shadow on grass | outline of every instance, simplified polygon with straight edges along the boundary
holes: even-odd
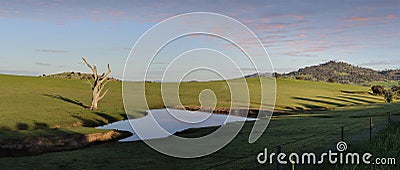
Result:
[[[372,103],[376,103],[374,102],[369,100],[363,99],[356,97],[349,96],[345,96],[341,95],[343,96],[338,96],[338,98],[342,98],[356,101],[370,104]]]
[[[109,123],[118,121],[120,120],[110,115],[104,114],[106,113],[96,112],[92,112],[95,114],[107,120],[108,122]]]
[[[339,107],[347,106],[344,104],[337,103],[335,102],[327,101],[319,99],[315,99],[302,97],[293,97],[291,98],[304,101],[308,101],[312,102],[325,104],[332,105]]]
[[[114,122],[120,121],[122,119],[119,119],[113,116],[105,114],[106,113],[98,112],[91,112],[94,114],[100,117],[101,118],[84,118],[80,116],[75,115],[71,116],[73,117],[80,120],[82,126],[87,127],[96,127],[108,124]],[[126,114],[123,113],[119,114],[125,118],[126,118]]]
[[[86,109],[90,108],[88,107],[90,106],[85,105],[81,102],[77,100],[72,99],[62,96],[58,94],[42,94],[45,96],[57,99],[70,103],[80,106]]]
[[[341,90],[342,93],[355,94],[365,94],[370,92],[367,91],[355,91]]]
[[[316,97],[330,100],[334,100],[348,103],[357,104],[362,104],[359,102],[357,102],[345,99],[338,98],[325,96],[318,96]]]
[[[30,127],[28,124],[24,123],[16,123],[15,128],[15,129],[20,130],[42,130],[51,129],[48,124],[41,122],[34,122],[33,126]],[[15,131],[10,128],[5,126],[1,126],[0,129],[0,131]]]
[[[95,127],[107,124],[108,123],[104,121],[96,118],[91,119],[87,119],[80,116],[74,116],[76,115],[72,116],[73,117],[80,120],[81,123],[82,121],[82,126],[87,127]]]
[[[51,128],[47,125],[49,124],[39,122],[35,122],[34,125],[34,129],[38,129],[36,130],[41,129],[49,129]]]
[[[369,96],[365,95],[353,94],[348,94],[347,96],[357,97],[362,98],[368,100],[366,99],[371,100],[384,100],[383,97],[384,96],[379,96],[373,95],[373,94]]]
[[[17,123],[16,125],[16,129],[21,130],[28,130],[29,127],[28,126],[26,123]]]
[[[328,110],[328,108],[323,106],[314,105],[310,104],[300,103],[299,104],[307,108],[311,109],[311,111],[323,111]]]

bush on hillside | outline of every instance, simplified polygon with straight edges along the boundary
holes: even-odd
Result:
[[[385,90],[384,93],[384,97],[386,102],[388,103],[392,103],[394,98],[393,93],[391,90]]]
[[[371,87],[371,89],[374,95],[383,95],[385,92],[384,87],[380,85],[375,85]]]

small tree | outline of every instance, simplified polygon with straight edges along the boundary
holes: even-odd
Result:
[[[395,95],[400,96],[400,86],[393,86],[391,89],[391,90]]]
[[[108,68],[107,73],[103,73],[102,75],[98,75],[96,65],[90,65],[85,58],[82,57],[83,60],[88,67],[92,70],[93,74],[94,81],[92,84],[90,80],[88,80],[90,85],[91,85],[92,91],[92,101],[91,105],[90,110],[97,110],[98,106],[98,102],[107,94],[110,88],[108,88],[101,96],[101,91],[102,91],[105,85],[108,81],[107,78],[111,72],[110,66],[108,63]]]
[[[388,104],[389,103],[393,102],[393,96],[394,98],[393,93],[391,90],[385,90],[384,95],[385,100]]]
[[[274,71],[273,76],[277,79],[282,76],[278,73],[276,71],[275,73]]]
[[[372,90],[374,95],[383,95],[385,91],[383,86],[379,85],[375,85],[371,87],[371,91]]]

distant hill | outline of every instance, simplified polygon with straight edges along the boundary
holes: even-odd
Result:
[[[376,81],[400,80],[400,70],[393,70],[377,71],[372,69],[356,66],[343,62],[329,61],[329,62],[322,64],[314,66],[302,68],[297,71],[291,72],[286,74],[280,75],[282,77],[293,78],[305,80],[321,81],[336,82],[340,83],[345,84],[353,83],[358,84],[366,83]]]
[[[62,79],[74,79],[89,80],[93,80],[93,74],[82,73],[78,72],[62,72],[64,73],[60,73],[47,75],[44,74],[39,77],[41,77],[61,78]],[[120,80],[115,78],[109,77],[108,80],[116,81],[120,81]]]
[[[383,71],[382,71],[379,73],[389,77],[390,80],[400,80],[400,70],[385,70]]]
[[[244,78],[248,78],[259,77],[269,77],[273,74],[271,73],[252,73],[254,74],[245,75]]]

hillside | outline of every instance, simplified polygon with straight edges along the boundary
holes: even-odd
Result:
[[[0,73],[0,82],[8,82],[0,84],[0,88],[5,92],[0,94],[0,130],[10,133],[0,133],[0,140],[11,136],[16,137],[15,133],[23,129],[24,135],[37,135],[38,131],[36,130],[38,125],[45,125],[45,129],[53,133],[55,128],[64,133],[70,134],[68,132],[80,133],[97,132],[101,130],[89,128],[124,119],[125,116],[121,91],[122,91],[122,83],[117,81],[111,81],[107,86],[112,88],[109,93],[100,103],[100,109],[96,111],[92,111],[85,109],[90,103],[91,99],[91,92],[86,80],[72,79],[64,79],[44,77],[33,77],[2,75]],[[354,105],[363,105],[373,103],[380,103],[384,102],[383,97],[368,95],[369,87],[354,85],[336,84],[324,82],[315,82],[287,79],[277,79],[277,97],[275,109],[283,111],[292,111],[323,110]],[[182,104],[186,105],[199,106],[198,94],[204,89],[212,89],[216,95],[218,100],[217,107],[226,107],[230,105],[229,87],[222,81],[214,82],[186,82],[181,84],[180,93]],[[164,107],[160,89],[161,83],[146,83],[146,89],[147,99],[150,109],[160,108]],[[251,107],[259,107],[261,97],[259,93],[261,89],[257,78],[248,78],[247,81],[250,89],[251,103]],[[138,112],[134,117],[140,117],[144,115]]]
[[[242,130],[234,140],[222,150],[202,159],[182,159],[165,156],[148,147],[142,142],[114,142],[102,145],[95,145],[81,150],[46,153],[41,155],[21,157],[1,157],[5,152],[0,150],[0,165],[5,169],[19,169],[28,164],[35,169],[51,168],[78,169],[82,167],[91,168],[124,166],[126,162],[133,161],[140,169],[145,165],[151,165],[150,169],[165,168],[173,168],[179,163],[182,167],[190,169],[194,166],[206,169],[223,165],[227,168],[263,168],[267,166],[254,167],[254,155],[260,152],[260,148],[273,148],[279,144],[285,144],[285,150],[301,151],[299,147],[306,151],[336,147],[331,145],[336,143],[339,136],[341,126],[346,126],[345,130],[346,140],[368,140],[368,132],[369,116],[374,115],[374,128],[382,127],[387,125],[386,113],[391,111],[393,115],[399,115],[399,103],[384,104],[382,97],[368,94],[369,87],[321,82],[316,82],[287,79],[277,79],[277,109],[295,110],[299,112],[280,112],[274,115],[265,133],[256,143],[248,144],[249,135],[254,125],[253,121],[245,123]],[[0,94],[0,147],[2,141],[24,138],[29,141],[38,137],[52,137],[84,135],[96,133],[108,133],[107,130],[92,128],[107,123],[125,119],[121,93],[122,82],[112,81],[106,86],[112,87],[110,92],[100,103],[100,109],[96,111],[87,110],[82,107],[90,103],[90,89],[86,80],[0,75],[1,82],[0,87],[4,92]],[[218,102],[225,104],[229,103],[229,96],[224,96],[226,90],[224,85],[220,82],[184,82],[182,86],[182,102],[186,104],[198,104],[198,93],[205,88],[212,88],[218,97]],[[162,100],[159,94],[160,83],[153,82],[146,84],[148,100],[153,103],[152,108],[158,108],[162,106]],[[190,129],[181,133],[183,137],[203,136],[214,131],[216,127],[197,129]],[[253,97],[251,101],[255,104],[259,90],[256,78],[247,79]],[[238,159],[237,155],[249,156],[244,159]],[[272,164],[269,170],[276,167]],[[318,112],[313,110],[328,110]],[[392,116],[397,120],[399,116]],[[157,165],[151,162],[159,162]]]
[[[113,143],[89,147],[95,150],[81,150],[70,152],[62,152],[48,153],[37,156],[18,158],[11,157],[1,158],[9,150],[1,149],[15,146],[21,141],[37,141],[45,146],[64,146],[69,150],[71,145],[57,142],[60,137],[64,141],[75,141],[69,139],[83,138],[90,140],[86,137],[96,134],[95,139],[100,139],[96,135],[109,136],[110,131],[99,129],[93,127],[121,120],[126,118],[124,111],[122,95],[122,82],[112,81],[106,85],[112,89],[99,104],[99,110],[93,111],[86,109],[91,100],[91,92],[86,80],[2,75],[0,73],[0,81],[4,82],[0,86],[4,93],[0,93],[0,164],[3,168],[4,162],[14,162],[24,160],[28,162],[42,160],[52,160],[49,164],[69,168],[70,162],[83,163],[78,161],[64,161],[79,158],[90,158],[95,160],[83,160],[87,162],[95,162],[96,167],[104,157],[78,156],[74,154],[95,155],[106,155],[126,162],[126,158],[133,159],[131,157],[119,154],[129,150],[130,155],[145,157],[149,154],[157,156],[141,142],[119,143]],[[312,134],[324,134],[306,141],[323,141],[327,143],[333,143],[324,139],[332,139],[332,133],[326,133],[327,131],[337,133],[331,129],[338,129],[339,125],[360,122],[352,131],[357,134],[359,130],[365,129],[362,123],[369,120],[364,117],[373,114],[383,114],[393,111],[393,115],[398,114],[398,104],[384,104],[381,96],[374,96],[367,93],[369,87],[322,82],[316,82],[287,79],[277,79],[277,91],[276,112],[268,131],[268,135],[262,137],[258,143],[264,146],[274,146],[278,144],[288,142],[288,137],[281,134],[289,132],[291,140],[305,138]],[[182,82],[180,90],[182,104],[199,106],[199,93],[204,89],[213,89],[218,100],[217,106],[226,106],[230,103],[229,88],[222,80],[213,82]],[[150,109],[163,108],[163,101],[160,92],[161,84],[157,82],[148,82],[145,87]],[[249,87],[251,107],[256,107],[260,105],[260,88],[258,78],[246,78]],[[240,137],[234,148],[248,148],[248,135],[253,126],[250,121],[244,129],[246,133]],[[374,124],[386,124],[386,116],[374,117]],[[209,134],[208,129],[201,130],[193,136]],[[139,111],[131,116],[138,118],[145,115]],[[163,165],[172,167],[171,161],[163,160]],[[58,139],[50,145],[47,139]],[[250,152],[255,153],[262,147],[258,147]],[[250,162],[254,164],[254,157],[252,153]],[[192,135],[192,131],[188,130],[186,134]],[[284,149],[291,149],[286,144]],[[61,157],[52,155],[60,153]],[[194,166],[188,162],[187,166]],[[223,155],[236,155],[224,153]],[[44,164],[41,162],[33,165]],[[346,135],[351,134],[347,130]],[[22,146],[28,146],[28,142]],[[310,149],[316,145],[310,145]],[[114,152],[109,151],[110,147]],[[114,149],[121,149],[119,152]],[[297,148],[299,143],[295,143]],[[83,143],[87,143],[84,139]]]
[[[294,78],[302,80],[325,81],[335,82],[345,84],[353,83],[357,84],[361,84],[371,82],[375,82],[393,80],[399,80],[400,70],[393,70],[377,71],[372,69],[356,66],[343,62],[329,61],[329,62],[322,64],[314,66],[302,68],[296,71],[281,75],[281,77]]]
[[[62,72],[64,73],[50,74],[48,75],[44,74],[39,77],[41,77],[61,78],[62,79],[72,79],[89,80],[93,80],[93,74],[90,74],[78,72]],[[112,77],[109,77],[108,80],[119,81],[121,81],[117,79]]]
[[[123,119],[125,117],[122,98],[122,83],[117,81],[113,81],[106,85],[111,88],[108,95],[99,103],[100,109],[96,111],[91,111],[84,108],[91,103],[91,92],[86,80],[68,79],[63,79],[44,77],[33,77],[2,75],[0,73],[0,81],[5,83],[0,84],[0,88],[5,92],[0,94],[0,129],[11,132],[0,134],[0,139],[12,135],[17,131],[24,130],[25,135],[36,134],[37,124],[44,124],[51,129],[56,128],[65,132],[72,131],[82,133],[93,132],[98,130],[86,127],[92,127]],[[324,82],[313,82],[285,79],[277,79],[277,101],[275,109],[282,110],[300,110],[329,109],[339,107],[383,102],[382,97],[377,97],[365,93],[370,88],[354,85],[341,85]],[[202,90],[207,88],[214,90],[218,100],[217,106],[229,106],[230,102],[229,89],[224,82],[219,81],[217,82],[192,82],[182,83],[180,93],[183,105],[199,105],[198,95]],[[163,107],[160,91],[160,83],[147,83],[146,90],[149,107],[152,109]],[[260,96],[258,92],[260,91],[259,81],[253,77],[247,80],[250,89],[251,101],[251,107],[259,107]],[[363,92],[354,94],[348,93],[343,93],[343,91]],[[140,112],[137,117],[143,116]]]

